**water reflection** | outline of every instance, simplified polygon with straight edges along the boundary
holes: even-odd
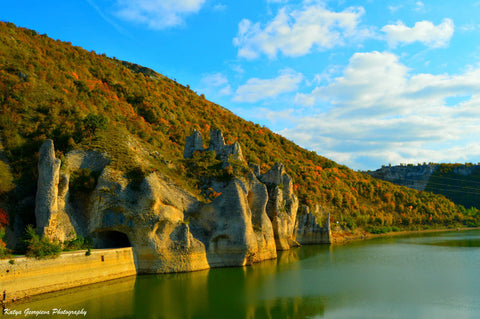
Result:
[[[53,309],[60,309],[73,311],[84,309],[87,313],[87,318],[109,318],[134,317],[134,289],[137,276],[132,276],[126,278],[95,284],[37,296],[12,304],[8,305],[8,309],[12,309],[23,312],[20,317],[25,317],[24,313],[26,309],[41,311],[43,310],[52,312]],[[35,317],[34,315],[29,317]]]
[[[312,255],[314,251],[293,250],[279,254],[279,259],[257,264],[250,267],[215,269],[191,273],[162,275],[138,276],[135,286],[135,314],[137,318],[261,318],[303,318],[307,316],[320,315],[324,314],[324,305],[321,298],[311,297],[303,297],[297,294],[284,294],[282,290],[289,287],[272,287],[268,285],[284,267],[288,269],[287,265],[294,265],[300,258]]]
[[[323,318],[475,318],[480,317],[480,279],[478,275],[480,230],[472,232],[425,234],[411,236],[384,238],[338,246],[307,246],[279,253],[278,259],[256,264],[248,267],[213,269],[191,273],[138,276],[45,296],[15,307],[40,309],[57,307],[79,309],[83,308],[88,311],[88,318],[168,318]]]
[[[404,239],[402,242],[407,243],[422,245],[440,246],[447,247],[480,247],[480,236],[478,231],[472,230],[471,231],[455,232],[451,232],[423,234],[418,234],[412,237]]]

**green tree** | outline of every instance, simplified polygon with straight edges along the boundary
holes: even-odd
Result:
[[[108,121],[107,118],[101,115],[93,114],[94,113],[89,113],[83,120],[83,126],[85,131],[91,136],[95,134],[98,129],[102,129],[100,130],[106,129]]]

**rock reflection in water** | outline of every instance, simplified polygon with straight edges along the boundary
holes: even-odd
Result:
[[[139,276],[135,286],[135,317],[140,318],[156,317],[167,318],[273,318],[303,318],[309,316],[320,315],[324,314],[324,304],[321,298],[314,297],[288,296],[274,287],[272,291],[263,291],[266,286],[268,290],[270,280],[275,277],[282,268],[291,269],[292,264],[304,257],[303,253],[309,255],[308,251],[295,249],[290,251],[281,252],[278,259],[271,260],[246,267],[214,269],[190,273]]]
[[[480,278],[477,273],[480,262],[480,250],[473,248],[480,237],[480,229],[472,232],[427,234],[375,239],[338,246],[307,246],[279,253],[278,259],[238,268],[220,268],[183,274],[147,275],[87,287],[83,289],[67,290],[55,297],[36,300],[14,307],[38,309],[58,307],[88,310],[88,318],[246,318],[250,319],[269,318],[369,318],[373,317],[384,318],[479,318],[480,314]]]
[[[207,288],[209,275],[209,270],[205,270],[196,272],[158,275],[146,275],[138,277],[135,287],[135,314],[136,318],[188,318],[197,317],[201,314],[207,312],[209,301],[209,293]]]

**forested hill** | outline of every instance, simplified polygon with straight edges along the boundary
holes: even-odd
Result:
[[[443,195],[458,204],[468,208],[474,207],[480,210],[480,165],[476,165],[471,163],[459,164],[441,164],[429,163],[431,164],[415,165],[385,166],[377,170],[367,173],[374,177],[397,184],[410,187],[418,190],[430,192]]]
[[[54,139],[57,158],[61,158],[70,150],[78,148],[99,150],[109,154],[119,169],[141,174],[157,170],[188,190],[198,190],[199,182],[189,171],[188,163],[182,157],[186,137],[196,128],[208,140],[210,128],[221,129],[228,144],[238,140],[247,162],[259,164],[263,173],[276,162],[282,162],[295,183],[294,188],[301,202],[314,210],[331,212],[332,219],[344,230],[365,229],[374,232],[404,229],[469,225],[477,225],[480,217],[477,209],[467,212],[442,196],[394,185],[352,170],[298,146],[267,128],[242,119],[222,107],[210,102],[190,89],[149,69],[92,52],[12,24],[1,22],[0,30],[0,136],[3,149],[0,168],[2,209],[8,212],[11,222],[18,216],[25,224],[34,223],[33,205],[36,188],[38,149],[46,138]],[[152,154],[139,168],[134,159],[139,156],[131,146],[132,140],[136,140],[136,148]]]

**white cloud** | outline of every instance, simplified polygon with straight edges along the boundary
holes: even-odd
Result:
[[[414,10],[417,11],[421,11],[423,10],[425,6],[423,2],[419,1],[417,1],[415,5],[415,6]]]
[[[241,65],[231,65],[231,69],[238,74],[242,74],[246,72],[245,71],[242,67]]]
[[[189,15],[197,13],[201,8],[205,2],[205,0],[138,0],[134,1],[126,0],[116,0],[117,9],[116,14],[119,17],[125,20],[146,25],[150,28],[159,30],[180,25],[184,23],[184,18]]]
[[[228,85],[224,86],[225,87],[219,89],[218,94],[219,95],[221,96],[230,95],[232,94],[232,90],[230,85]]]
[[[452,20],[447,18],[442,21],[443,22],[436,27],[431,21],[422,21],[415,23],[415,26],[411,28],[406,26],[400,21],[393,25],[386,25],[380,30],[386,33],[386,38],[390,46],[394,47],[400,44],[409,44],[415,42],[421,42],[427,46],[435,48],[438,47],[443,47],[447,46],[454,32],[454,24]]]
[[[356,168],[371,169],[379,166],[387,161],[392,163],[447,162],[464,161],[468,155],[479,155],[480,145],[476,137],[480,135],[480,126],[478,122],[480,115],[480,67],[472,68],[459,75],[410,74],[410,70],[398,60],[398,57],[391,53],[370,52],[354,54],[342,75],[330,83],[316,88],[309,94],[297,94],[297,101],[309,106],[308,115],[297,112],[294,119],[296,126],[282,131],[280,133],[321,154]],[[454,105],[450,105],[446,100],[459,99]]]
[[[203,76],[202,81],[203,82],[210,86],[214,86],[216,87],[228,84],[228,80],[225,76],[220,73],[210,73],[212,74],[207,74]]]
[[[235,93],[233,100],[239,102],[255,102],[270,98],[274,98],[281,94],[297,90],[299,84],[303,79],[303,75],[289,68],[279,71],[280,75],[278,77],[271,79],[266,79],[252,78],[238,88]]]
[[[219,73],[212,73],[208,74],[204,74],[200,82],[201,87],[200,92],[205,92],[204,94],[220,96],[231,95],[232,91],[229,81],[223,74]]]
[[[275,17],[264,26],[259,23],[254,23],[244,18],[239,24],[237,37],[233,39],[234,45],[238,47],[238,56],[249,59],[254,59],[264,54],[271,58],[275,58],[279,52],[287,56],[301,56],[309,53],[313,49],[323,50],[344,45],[346,40],[353,41],[358,41],[370,35],[370,31],[364,28],[359,28],[360,18],[365,12],[362,7],[350,7],[341,12],[330,11],[318,4],[311,4],[307,0],[305,5],[299,10],[292,10],[288,7],[281,8]]]

